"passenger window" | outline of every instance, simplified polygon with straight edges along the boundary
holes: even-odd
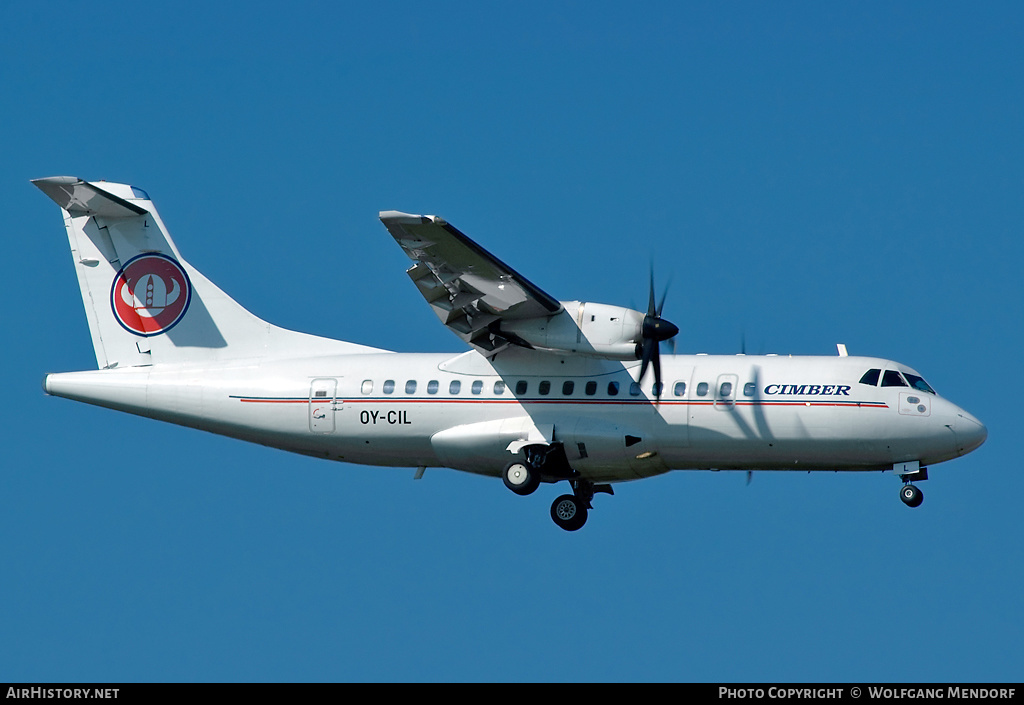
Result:
[[[363,380],[361,387],[361,392],[364,394],[368,394],[372,393],[373,388],[373,384],[372,380]]]
[[[394,392],[395,384],[394,380],[386,380],[383,385],[382,391],[386,394],[391,394]]]
[[[720,385],[719,393],[721,397],[730,397],[732,393],[733,387],[732,382],[725,382]]]
[[[505,383],[502,381],[495,381],[493,389],[493,393],[496,395],[500,395],[504,394],[506,387]]]
[[[588,381],[585,386],[585,393],[591,396],[596,394],[597,388],[597,381]]]
[[[882,383],[881,387],[904,386],[908,386],[898,371],[892,370],[886,370],[883,377]]]
[[[607,392],[609,396],[614,396],[618,395],[619,391],[619,383],[614,381],[608,383]]]
[[[540,395],[548,395],[550,391],[551,385],[550,381],[541,381],[539,385],[538,391]]]
[[[686,383],[681,381],[675,383],[673,390],[674,396],[684,396],[686,391]]]
[[[633,382],[630,386],[629,392],[631,396],[637,396],[641,394],[641,388],[639,383]]]
[[[652,395],[656,397],[660,396],[664,390],[664,383],[655,383],[652,387]]]
[[[461,382],[458,380],[453,380],[450,384],[449,393],[453,395],[459,394],[461,387]]]
[[[574,390],[574,381],[565,381],[562,386],[562,395],[568,396],[572,394]]]
[[[417,383],[415,380],[408,380],[405,386],[405,393],[410,395],[416,393]]]
[[[697,395],[702,397],[707,396],[709,389],[709,384],[703,382],[698,384],[696,389]]]
[[[864,374],[860,380],[860,384],[865,384],[871,386],[877,386],[881,370],[876,368],[877,369],[870,369]]]
[[[471,388],[471,393],[475,395],[479,395],[482,391],[483,387],[483,383],[481,380],[477,380],[472,383]]]
[[[515,389],[515,393],[518,397],[526,394],[528,389],[528,382],[521,380],[517,382]]]
[[[743,392],[744,396],[751,397],[755,395],[756,391],[756,383],[748,383],[744,385]]]
[[[439,388],[439,382],[436,380],[429,380],[427,387],[427,392],[432,395],[437,393]]]

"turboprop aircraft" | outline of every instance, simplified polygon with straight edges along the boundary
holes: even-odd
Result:
[[[555,498],[549,514],[559,527],[573,532],[584,525],[596,493],[613,494],[613,483],[652,477],[674,469],[721,470],[891,471],[902,479],[901,500],[911,508],[920,505],[924,496],[914,482],[928,479],[927,467],[963,455],[983,444],[988,431],[975,417],[942,397],[911,367],[886,359],[849,356],[841,344],[837,356],[660,355],[660,344],[675,337],[679,329],[661,316],[665,298],[656,304],[652,274],[647,311],[589,302],[556,300],[441,218],[388,211],[379,214],[384,227],[413,262],[407,273],[440,321],[471,348],[462,354],[398,353],[278,328],[244,309],[183,259],[146,192],[130,185],[52,176],[32,182],[61,207],[99,369],[46,375],[42,386],[51,394],[316,457],[352,463],[417,468],[418,479],[427,467],[443,467],[500,478],[511,492],[528,496],[544,483],[567,482],[572,492]]]

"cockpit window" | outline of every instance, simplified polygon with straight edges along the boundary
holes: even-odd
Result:
[[[876,368],[867,371],[860,380],[860,383],[872,386],[877,386],[881,370]]]
[[[934,390],[930,386],[922,377],[904,372],[905,379],[909,382],[910,386],[917,390],[935,394]]]
[[[881,386],[885,387],[900,386],[908,386],[899,372],[894,370],[886,370],[884,374]]]

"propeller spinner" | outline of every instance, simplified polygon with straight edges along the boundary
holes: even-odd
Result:
[[[656,306],[655,301],[654,279],[652,270],[650,280],[649,303],[648,310],[643,320],[641,330],[642,338],[637,347],[638,356],[642,361],[638,382],[642,382],[649,365],[653,367],[655,378],[655,389],[656,397],[660,400],[662,385],[660,358],[660,343],[671,339],[679,333],[678,327],[661,317],[667,293],[667,285],[660,302]]]

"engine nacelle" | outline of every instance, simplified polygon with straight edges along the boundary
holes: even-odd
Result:
[[[565,352],[621,360],[638,360],[638,345],[642,340],[642,331],[645,313],[631,309],[590,302],[562,302],[563,311],[547,319],[532,319],[520,321],[502,321],[501,332],[514,336],[534,348],[554,352]]]

